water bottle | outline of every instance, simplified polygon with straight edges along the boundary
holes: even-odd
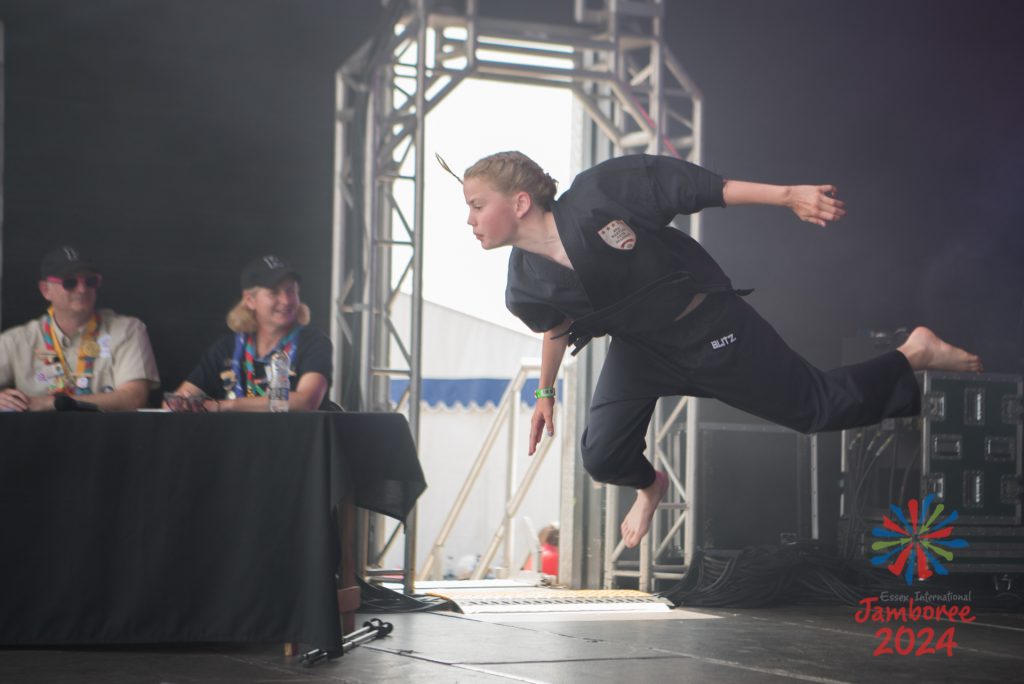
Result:
[[[268,370],[269,381],[268,388],[269,412],[287,412],[289,408],[289,389],[290,361],[288,356],[284,351],[278,350],[271,354]]]

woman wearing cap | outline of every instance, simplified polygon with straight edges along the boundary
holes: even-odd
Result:
[[[333,355],[331,342],[324,334],[308,326],[310,315],[308,307],[300,301],[300,275],[278,256],[267,255],[253,261],[243,270],[241,278],[242,298],[227,315],[227,324],[231,331],[213,344],[174,394],[187,397],[207,397],[202,404],[207,411],[264,411],[268,410],[267,373],[270,357],[276,351],[284,351],[290,359],[290,382],[289,409],[295,411],[323,409],[330,405],[326,398],[332,374]]]
[[[822,372],[797,355],[745,301],[713,258],[690,236],[668,227],[674,217],[708,208],[760,203],[788,208],[802,220],[822,226],[846,214],[831,185],[781,186],[730,180],[679,159],[637,154],[608,160],[578,175],[569,190],[555,200],[555,181],[532,160],[518,152],[501,152],[479,160],[460,178],[469,210],[468,223],[485,250],[512,245],[505,301],[510,311],[543,336],[540,386],[529,442],[531,455],[544,432],[553,435],[554,380],[568,344],[580,349],[592,338],[609,334],[612,338],[594,394],[581,444],[582,462],[594,480],[638,489],[636,502],[620,526],[626,546],[635,547],[648,530],[653,515],[668,486],[667,474],[656,470],[644,455],[647,428],[658,397],[680,395],[713,397],[755,415],[804,433],[878,423],[885,417],[915,415],[920,412],[920,394],[913,370],[981,371],[981,359],[941,340],[928,329],[917,327],[901,347],[865,363]]]

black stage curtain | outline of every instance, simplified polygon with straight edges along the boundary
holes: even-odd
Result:
[[[335,579],[339,549],[334,508],[345,494],[354,494],[357,505],[403,520],[426,487],[407,424],[398,414],[302,413],[273,414],[61,413],[55,414],[0,414],[0,644],[61,644],[297,641],[329,650],[337,649],[341,638]]]

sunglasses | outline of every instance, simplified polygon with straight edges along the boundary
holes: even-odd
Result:
[[[46,282],[62,285],[64,290],[69,291],[73,291],[79,284],[83,284],[86,288],[93,289],[98,288],[102,282],[102,276],[98,274],[71,276],[60,278],[52,276],[46,278]]]

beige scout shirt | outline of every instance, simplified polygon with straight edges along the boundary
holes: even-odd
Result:
[[[100,347],[100,355],[94,361],[94,377],[90,385],[94,393],[111,391],[124,383],[135,380],[146,380],[151,389],[160,386],[155,360],[145,326],[139,319],[118,315],[108,309],[98,310],[100,320],[96,340]],[[45,396],[50,393],[52,366],[45,365],[40,357],[45,351],[40,318],[0,333],[0,389],[14,387],[30,396]],[[60,342],[72,373],[77,373],[79,348],[83,337],[83,330],[69,336],[54,325],[55,332],[60,335]]]

